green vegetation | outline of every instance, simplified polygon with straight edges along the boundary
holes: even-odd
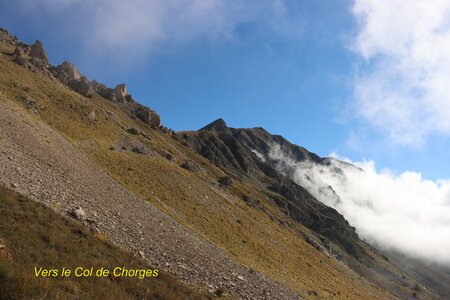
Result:
[[[125,267],[129,269],[153,269],[134,255],[121,250],[104,240],[99,235],[94,235],[76,222],[61,216],[45,206],[28,199],[23,196],[0,187],[0,243],[6,247],[0,250],[0,299],[129,299],[210,299],[211,297],[183,284],[171,275],[160,271],[160,276],[142,279],[111,276],[107,277],[36,277],[34,267],[39,267],[60,269],[64,267],[74,270],[78,266],[99,268],[103,267],[112,269],[117,266]]]

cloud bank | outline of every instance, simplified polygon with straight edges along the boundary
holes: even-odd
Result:
[[[450,95],[449,91],[450,73],[450,1],[446,0],[429,1],[425,0],[406,1],[400,0],[381,1],[375,0],[355,0],[352,12],[357,21],[357,35],[351,48],[363,59],[355,80],[352,106],[366,125],[384,133],[397,144],[408,145],[420,145],[432,134],[450,136]]]
[[[296,161],[281,150],[280,146],[275,144],[270,151],[269,158],[277,161],[278,169],[292,178],[295,182],[304,187],[313,195],[322,202],[334,208],[344,215],[351,225],[356,227],[357,233],[365,240],[386,249],[394,249],[410,255],[449,265],[450,264],[450,180],[432,181],[422,178],[420,173],[406,171],[398,176],[386,170],[378,171],[373,161],[360,162],[342,161],[332,157],[327,165],[316,164],[310,161],[302,162]],[[333,187],[334,192],[327,187]]]

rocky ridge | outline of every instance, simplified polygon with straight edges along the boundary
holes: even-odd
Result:
[[[312,164],[330,165],[332,158],[322,158],[302,147],[292,144],[281,136],[271,134],[262,128],[229,128],[223,119],[219,119],[196,131],[179,132],[173,137],[185,145],[211,161],[226,172],[231,177],[241,181],[248,181],[266,191],[267,195],[280,210],[293,221],[299,223],[315,232],[316,236],[304,236],[305,241],[317,249],[342,262],[366,278],[370,278],[401,298],[406,295],[398,292],[398,285],[405,285],[405,276],[399,263],[394,261],[388,266],[381,266],[379,257],[388,261],[385,255],[364,241],[360,239],[355,230],[341,214],[334,209],[320,202],[304,188],[292,180],[296,167],[291,166],[286,160],[291,160],[296,163],[301,162]],[[330,186],[321,186],[333,201],[340,201],[338,196]],[[447,289],[434,283],[427,285],[437,294],[445,294]],[[431,275],[426,279],[417,275],[417,271],[409,271],[408,276],[418,279],[425,284],[431,281]],[[248,205],[264,210],[258,203],[247,197]],[[430,271],[437,277],[445,276],[437,267]],[[338,161],[337,166],[358,168],[343,161]],[[336,167],[335,173],[343,172]],[[407,257],[404,261],[414,261]]]
[[[306,159],[321,162],[321,158],[303,148],[296,146],[291,147],[284,138],[272,135],[262,128],[238,129],[228,127],[223,119],[219,119],[195,132],[182,132],[174,136],[187,146],[229,172],[235,177],[244,177],[256,183],[271,192],[276,193],[272,197],[273,202],[293,220],[313,230],[322,236],[322,241],[318,241],[323,249],[329,249],[337,258],[341,257],[339,251],[331,249],[329,241],[333,241],[349,254],[357,259],[368,258],[362,248],[354,227],[350,226],[343,216],[333,209],[316,200],[308,191],[279,172],[276,167],[276,162],[270,160],[269,155],[273,144],[282,145],[283,149],[290,149],[290,153],[300,159]]]
[[[0,28],[0,39],[9,43],[13,49],[12,53],[2,52],[10,56],[11,60],[20,65],[35,72],[41,72],[67,86],[76,92],[86,97],[92,97],[95,93],[110,101],[122,104],[122,108],[128,112],[131,116],[140,120],[154,129],[159,129],[170,133],[170,130],[162,126],[159,115],[153,110],[139,103],[133,99],[132,95],[127,92],[126,84],[122,83],[113,88],[109,88],[103,84],[94,80],[90,81],[87,77],[83,76],[74,64],[66,61],[59,65],[54,66],[49,63],[48,56],[44,48],[42,43],[38,40],[32,45],[25,44],[17,38],[9,34],[7,30]]]

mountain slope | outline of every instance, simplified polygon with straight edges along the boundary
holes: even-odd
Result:
[[[450,292],[445,288],[446,284],[437,285],[432,281],[421,280],[416,273],[420,268],[412,268],[408,270],[402,267],[402,262],[392,256],[392,264],[385,255],[360,239],[348,222],[335,210],[319,202],[305,189],[293,181],[296,169],[291,166],[302,162],[327,166],[332,160],[328,158],[322,158],[304,148],[292,144],[282,137],[277,135],[272,135],[262,128],[239,129],[229,128],[223,120],[219,119],[195,132],[179,132],[176,137],[186,145],[228,172],[232,176],[241,181],[249,181],[268,193],[275,192],[278,196],[271,196],[277,206],[292,220],[307,227],[317,234],[315,241],[309,237],[305,238],[320,249],[327,251],[369,280],[389,290],[394,294],[400,297],[407,297],[419,293],[415,289],[419,282],[426,287],[418,296],[422,298],[432,298],[442,296]],[[341,201],[330,186],[324,185],[315,187],[330,198],[329,202]],[[440,271],[436,268],[430,268],[430,277],[443,278]],[[337,166],[359,169],[345,162],[338,162]],[[333,171],[340,175],[341,170],[337,168]],[[311,180],[309,186],[317,184]],[[412,260],[405,258],[403,263]]]
[[[45,206],[4,188],[0,188],[0,250],[0,298],[5,300],[30,299],[181,299],[212,299],[212,297],[182,284],[172,276],[166,273],[160,274],[156,277],[142,279],[109,277],[77,278],[73,276],[64,278],[39,278],[35,276],[35,266],[51,269],[57,269],[60,273],[62,267],[73,270],[80,266],[84,267],[105,268],[112,270],[119,265],[128,269],[155,269],[132,254],[119,249],[102,239],[101,235],[92,233],[83,226],[59,215]]]
[[[10,186],[33,199],[44,203],[65,216],[80,205],[97,228],[117,245],[134,252],[142,251],[146,259],[159,268],[171,272],[187,283],[196,284],[213,293],[219,289],[236,298],[259,299],[333,298],[338,299],[388,299],[410,295],[414,282],[407,277],[407,287],[395,289],[366,275],[369,264],[386,266],[388,262],[358,239],[354,231],[336,211],[318,202],[304,189],[260,159],[234,136],[219,131],[229,129],[221,121],[200,132],[175,133],[160,125],[156,113],[137,104],[122,85],[111,89],[78,76],[72,67],[52,66],[40,58],[30,57],[28,47],[3,31],[0,60],[0,140],[1,184]],[[250,133],[235,133],[248,143],[260,144],[252,150],[262,151],[268,134],[262,128]],[[316,157],[300,147],[297,155]],[[66,81],[68,67],[76,82]],[[422,291],[423,298],[431,298],[431,292]],[[211,156],[201,157],[202,151],[210,152]],[[203,151],[196,149],[201,144]]]

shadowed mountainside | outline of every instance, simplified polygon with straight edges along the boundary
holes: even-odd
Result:
[[[381,257],[390,262],[388,256],[361,240],[355,232],[355,228],[350,225],[336,210],[321,203],[304,188],[295,183],[292,179],[294,169],[284,165],[280,159],[280,155],[297,162],[328,165],[331,158],[322,158],[302,147],[292,144],[281,136],[271,134],[261,127],[245,129],[228,127],[223,119],[219,119],[196,131],[179,132],[176,138],[184,144],[225,170],[229,175],[237,180],[247,180],[261,188],[278,195],[270,197],[273,201],[289,218],[314,231],[318,236],[317,240],[306,239],[321,249],[326,249],[338,259],[342,260],[357,272],[405,298],[411,293],[405,292],[399,292],[399,286],[407,286],[405,274],[410,274],[414,281],[420,282],[425,288],[443,297],[450,293],[448,276],[441,267],[435,265],[423,263],[415,259],[397,255],[388,255],[392,262],[387,265],[382,263],[374,257]],[[330,186],[326,186],[327,192],[336,201],[341,201]],[[359,168],[342,161],[338,162],[346,167]],[[419,284],[415,283],[413,289],[417,298]],[[420,276],[422,269],[427,271],[427,275]],[[445,279],[443,283],[439,283],[441,279]],[[342,172],[337,168],[335,172]]]

